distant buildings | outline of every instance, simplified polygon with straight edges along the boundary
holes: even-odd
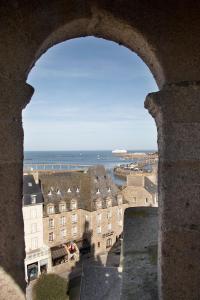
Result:
[[[95,257],[110,250],[122,233],[123,229],[123,222],[124,210],[130,206],[157,206],[157,187],[154,173],[147,177],[140,174],[127,176],[127,186],[121,191],[113,182],[110,176],[108,176],[103,166],[96,166],[88,169],[88,172],[58,172],[36,173],[24,175],[23,200],[23,211],[26,251],[25,268],[26,280],[28,281],[36,277],[43,272],[62,272],[64,267],[72,267],[79,259],[80,255],[87,254]]]
[[[146,176],[142,174],[137,174],[133,175],[133,174],[127,176],[127,186],[123,189],[122,193],[125,201],[127,201],[129,205],[134,207],[139,206],[158,206],[157,188],[156,179],[156,174],[155,172],[153,176],[151,173],[148,177],[147,173]]]
[[[26,279],[38,276],[43,270],[40,260],[44,265],[44,258],[46,261],[45,270],[59,271],[59,265],[67,264],[71,261],[75,261],[79,259],[79,255],[87,253],[96,256],[109,250],[122,233],[124,209],[129,206],[124,200],[121,192],[106,173],[103,166],[90,167],[87,172],[43,173],[34,179],[33,175],[24,175],[24,196],[23,201],[24,205],[23,210],[25,226],[26,260],[25,259]],[[33,219],[31,211],[37,210],[37,214]],[[46,249],[45,259],[42,255],[41,249]],[[31,261],[29,258],[33,251],[39,255],[31,256]]]

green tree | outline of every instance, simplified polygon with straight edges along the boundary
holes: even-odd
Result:
[[[67,280],[66,280],[55,274],[44,274],[39,277],[37,281],[33,287],[33,300],[67,300],[69,299],[67,295],[68,284]]]

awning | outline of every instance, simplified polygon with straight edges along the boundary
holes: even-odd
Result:
[[[38,268],[38,266],[35,262],[34,264],[31,264],[27,266],[27,268],[28,270],[34,268]]]
[[[51,248],[51,251],[52,259],[56,259],[64,256],[68,254],[66,249],[64,248],[66,247],[62,247],[58,248]]]

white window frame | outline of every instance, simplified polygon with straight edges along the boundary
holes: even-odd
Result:
[[[36,199],[37,195],[33,194],[31,196],[31,204],[36,204]]]
[[[31,239],[31,249],[34,250],[38,248],[38,239],[39,238],[35,237]]]
[[[48,206],[48,214],[54,214],[54,206],[52,205],[50,206]]]
[[[64,238],[67,236],[67,232],[65,228],[63,229],[61,229],[61,237]],[[63,235],[63,233],[64,233],[64,234]]]
[[[73,236],[77,235],[78,231],[77,226],[73,226],[71,230],[71,232]]]
[[[54,228],[54,219],[52,218],[49,219],[49,225],[48,223],[49,227],[50,228]]]
[[[97,234],[101,234],[101,226],[97,226]]]
[[[76,214],[72,214],[71,216],[71,220],[73,224],[78,222],[78,215]]]
[[[66,224],[66,217],[65,216],[61,216],[60,221],[60,225],[63,226]]]
[[[76,210],[77,208],[77,201],[75,200],[71,200],[71,208],[72,210]]]
[[[66,204],[65,203],[61,203],[60,206],[60,212],[62,212],[66,211]]]
[[[49,242],[53,242],[55,238],[55,236],[54,232],[50,232],[49,235]],[[51,237],[53,238],[50,238]]]

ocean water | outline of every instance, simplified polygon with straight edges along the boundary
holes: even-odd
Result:
[[[132,160],[126,160],[118,156],[113,155],[111,151],[95,151],[24,151],[24,168],[40,169],[45,170],[68,170],[85,169],[90,166],[99,164],[104,165],[107,170],[111,175],[117,184],[124,184],[124,181],[114,176],[113,172],[113,168],[122,164],[126,164],[134,161]],[[145,152],[143,151],[137,151],[131,150],[128,152]],[[50,164],[48,165],[41,165],[43,164]],[[49,165],[51,164],[58,164],[56,165]]]

